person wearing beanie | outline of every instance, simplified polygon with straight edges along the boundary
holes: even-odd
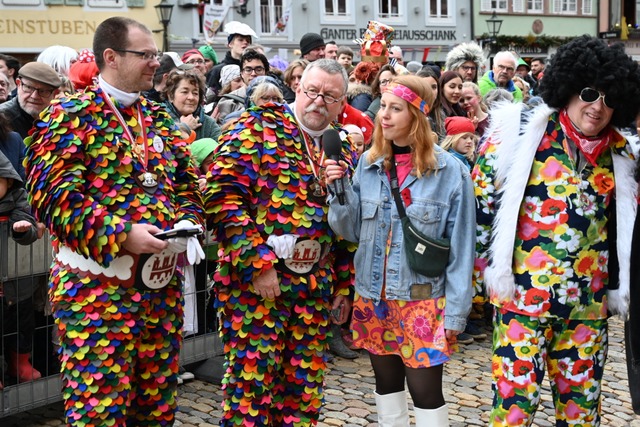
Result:
[[[269,72],[270,66],[268,60],[265,55],[255,50],[247,49],[241,58],[241,64],[240,68],[243,81],[248,86],[252,80],[260,76],[266,76]],[[238,89],[222,96],[212,116],[217,119],[220,124],[224,123],[228,114],[246,109],[245,103],[247,95],[247,87],[242,87]]]
[[[213,153],[218,144],[217,139],[211,138],[201,138],[195,140],[190,144],[191,156],[191,160],[199,176],[198,182],[200,190],[203,191],[206,189],[206,174],[213,161]]]
[[[220,73],[224,65],[235,64],[240,66],[240,59],[245,50],[254,40],[257,36],[254,30],[246,24],[236,21],[231,21],[224,26],[224,32],[228,33],[227,40],[227,45],[229,49],[220,63],[214,66],[207,81],[207,86],[216,94],[220,91],[221,87],[220,82]]]
[[[181,60],[185,63],[193,66],[195,70],[199,72],[202,76],[206,76],[207,70],[204,57],[201,52],[197,49],[191,49],[182,54]]]
[[[456,46],[447,54],[445,62],[445,69],[451,71],[456,71],[463,77],[463,81],[469,81],[477,83],[478,77],[478,72],[485,60],[482,48],[475,42],[469,42],[467,43],[462,43]]]
[[[475,127],[472,121],[468,117],[453,116],[446,118],[445,122],[446,136],[440,145],[444,149],[451,153],[455,157],[463,163],[470,171],[474,162],[475,148],[478,138],[475,132]],[[483,336],[478,338],[473,334],[469,334],[475,339],[483,339],[487,336],[480,331]],[[467,324],[468,328],[470,323],[468,320]]]
[[[38,62],[30,62],[20,68],[18,75],[17,84],[17,96],[6,102],[0,105],[0,114],[3,114],[11,123],[14,131],[18,132],[23,139],[27,136],[29,131],[32,127],[34,119],[38,118],[40,112],[46,108],[55,97],[62,83],[58,73],[49,65]]]
[[[207,74],[208,75],[213,67],[219,63],[218,59],[217,54],[213,48],[209,45],[204,45],[197,48],[204,58]]]
[[[300,44],[301,58],[311,62],[325,57],[325,50],[326,44],[322,36],[316,33],[305,33],[300,40]]]
[[[516,77],[520,77],[522,80],[528,84],[530,89],[534,87],[537,83],[535,79],[529,74],[531,67],[524,59],[520,57],[517,61],[515,75],[513,79],[515,83]],[[526,102],[528,98],[523,91],[523,102]]]

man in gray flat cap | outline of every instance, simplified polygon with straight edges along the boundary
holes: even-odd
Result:
[[[40,112],[46,108],[56,95],[62,82],[57,72],[50,66],[46,64],[38,62],[30,62],[19,69],[19,76],[16,80],[17,86],[17,96],[6,102],[0,105],[0,114],[4,115],[11,123],[14,130],[20,134],[23,139],[27,136],[29,131],[33,125],[34,119],[38,118]]]

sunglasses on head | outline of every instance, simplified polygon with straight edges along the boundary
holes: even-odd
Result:
[[[580,100],[586,103],[593,103],[597,102],[601,97],[605,106],[612,109],[616,106],[610,105],[605,94],[595,89],[587,87],[587,88],[582,89],[579,95]]]

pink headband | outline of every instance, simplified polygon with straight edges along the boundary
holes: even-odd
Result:
[[[426,115],[430,114],[429,113],[429,107],[426,101],[421,98],[414,92],[406,86],[396,83],[390,83],[385,87],[384,92],[392,94],[401,98],[413,105],[421,111]]]

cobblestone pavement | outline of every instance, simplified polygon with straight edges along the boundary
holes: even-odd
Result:
[[[491,401],[491,382],[490,341],[461,346],[461,350],[445,368],[445,397],[449,405],[451,427],[480,426],[487,425]],[[373,393],[374,381],[368,358],[364,355],[353,362],[336,358],[331,365],[327,378],[326,397],[319,427],[337,426],[351,427],[364,426],[377,426]],[[636,417],[631,408],[624,352],[623,325],[619,320],[612,320],[610,324],[610,342],[609,353],[602,390],[602,426],[621,426],[640,427],[640,417]],[[220,406],[221,394],[219,386],[192,379],[180,387],[179,398],[180,409],[175,426],[190,427],[211,427],[217,425],[221,414]],[[63,425],[61,404],[57,403],[16,416],[0,419],[1,427],[53,427]],[[554,425],[553,408],[547,380],[534,426],[545,427]]]

